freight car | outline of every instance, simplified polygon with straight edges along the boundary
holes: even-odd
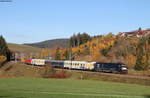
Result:
[[[74,69],[81,70],[87,70],[99,72],[105,72],[120,73],[126,73],[124,74],[128,73],[127,67],[128,66],[122,63],[109,63],[95,62],[79,61],[74,61],[64,60],[66,61],[58,60],[53,60],[37,59],[29,59],[24,61],[26,62],[24,63],[41,66],[45,65],[49,65],[57,68]]]

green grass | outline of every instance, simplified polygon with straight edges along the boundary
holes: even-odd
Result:
[[[41,51],[41,49],[39,48],[34,47],[26,45],[16,44],[8,43],[8,46],[10,50],[15,51],[21,52],[24,53],[40,53]]]
[[[61,79],[52,79],[32,78],[28,79],[24,78],[13,78],[11,79],[0,79],[0,98],[150,98],[150,86],[145,86],[130,84],[117,83],[107,82],[98,81],[86,80],[81,80]]]
[[[100,73],[96,72],[98,73],[93,72],[95,73],[91,72],[87,72],[81,71],[79,72],[71,70],[66,70],[70,75],[71,73],[71,77],[69,78],[74,79],[81,79],[81,75],[82,77],[82,79],[85,80],[93,80],[104,81],[117,82],[124,83],[137,84],[150,86],[150,78],[146,77],[148,78],[137,77],[139,78],[135,77],[126,77],[126,75],[122,76],[117,76],[120,74],[116,75],[118,74],[112,76],[109,74],[104,74]]]

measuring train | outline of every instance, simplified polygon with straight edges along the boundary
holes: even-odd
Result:
[[[126,65],[122,63],[109,63],[95,62],[79,61],[63,60],[65,61],[61,60],[55,60],[39,59],[27,59],[26,58],[25,63],[28,64],[39,66],[49,65],[57,68],[71,69],[82,70],[86,70],[100,72],[107,72],[116,73],[120,73],[127,74],[128,72],[127,65]]]

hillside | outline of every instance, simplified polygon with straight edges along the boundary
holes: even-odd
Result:
[[[18,44],[8,43],[8,46],[11,51],[14,51],[24,53],[37,53],[41,52],[41,49],[39,48],[33,47],[31,46]]]
[[[31,43],[33,44],[27,43],[24,45],[29,45],[34,47],[43,48],[52,48],[56,46],[59,46],[64,48],[68,47],[68,43],[69,39],[56,39],[52,40],[48,40],[36,43]]]
[[[94,38],[86,43],[80,45],[71,49],[72,56],[72,60],[79,60],[84,61],[82,60],[89,61],[107,62],[111,62],[115,63],[120,62],[127,64],[129,68],[135,68],[136,63],[138,68],[143,70],[150,67],[147,66],[150,66],[150,56],[149,52],[150,48],[150,35],[149,33],[145,35],[140,37],[135,35],[130,36],[126,36],[114,35],[110,33],[106,35],[105,36],[99,37]],[[61,55],[61,59],[68,59],[67,57],[70,55],[67,53],[71,51],[68,49],[60,49],[59,52],[54,52],[56,53],[60,55]]]

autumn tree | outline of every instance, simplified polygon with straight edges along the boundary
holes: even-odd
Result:
[[[145,48],[144,46],[145,46],[147,40],[148,42],[147,38],[143,38],[145,37],[141,38],[141,39],[137,47],[137,56],[135,68],[137,70],[144,70],[148,69],[149,64],[148,61],[149,57],[148,52]]]
[[[61,48],[57,47],[55,55],[55,60],[60,60],[61,58],[60,49]]]
[[[41,58],[48,58],[50,55],[50,53],[49,49],[45,48],[43,48],[41,52]]]
[[[0,56],[0,66],[5,62],[7,58],[4,56]]]
[[[136,61],[136,57],[133,55],[128,53],[125,57],[125,61],[128,66],[128,68],[134,68]]]
[[[66,50],[64,54],[65,59],[68,60],[69,60],[69,55],[70,55],[68,50]]]
[[[110,46],[101,50],[101,54],[104,56],[108,56],[107,55],[110,50],[112,46]]]

